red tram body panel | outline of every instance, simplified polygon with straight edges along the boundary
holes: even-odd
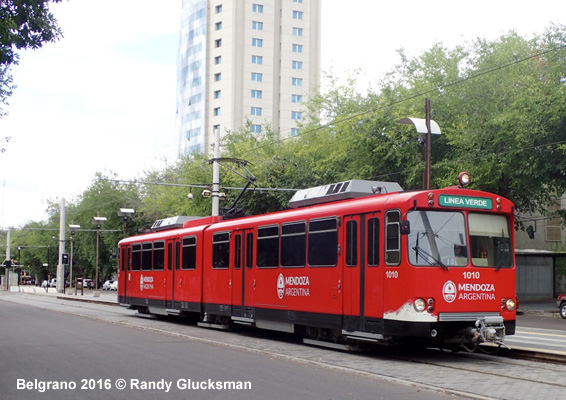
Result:
[[[289,332],[302,332],[310,339],[337,342],[357,341],[387,343],[406,339],[457,344],[488,342],[501,343],[505,334],[515,334],[515,312],[514,205],[508,200],[493,194],[455,187],[444,189],[387,193],[326,202],[268,214],[225,220],[210,217],[186,222],[183,227],[131,237],[120,241],[119,300],[122,305],[147,313],[162,314],[198,315],[203,323],[221,324],[244,323],[263,328]]]

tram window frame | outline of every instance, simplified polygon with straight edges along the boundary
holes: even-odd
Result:
[[[281,242],[280,261],[282,268],[303,268],[306,266],[307,254],[307,228],[306,221],[294,221],[292,222],[282,224],[281,231]]]
[[[385,264],[388,266],[399,266],[401,261],[401,236],[400,227],[401,215],[400,210],[388,210],[385,216]],[[394,248],[393,245],[397,245]],[[391,217],[395,216],[395,218]]]
[[[152,270],[153,258],[153,243],[151,242],[146,242],[142,243],[142,255],[141,270],[144,271],[150,271]]]
[[[346,224],[346,267],[356,267],[358,264],[358,222],[355,220],[349,220]]]
[[[153,243],[153,270],[160,271],[160,270],[164,270],[165,264],[165,242],[163,241],[156,241],[154,242]]]
[[[308,235],[308,265],[315,268],[326,267],[336,267],[338,262],[338,218],[336,216],[328,218],[328,217],[309,220]],[[335,252],[327,251],[334,248]],[[329,224],[329,223],[333,224],[332,228]],[[317,250],[324,249],[321,251]]]
[[[278,269],[280,256],[279,252],[280,246],[280,230],[279,225],[268,225],[266,226],[261,226],[257,228],[256,245],[256,264],[258,269]]]
[[[217,232],[213,233],[212,248],[213,253],[212,256],[212,269],[228,269],[230,261],[230,244],[231,236],[229,231],[224,231],[222,232]]]
[[[131,270],[134,271],[140,271],[141,269],[142,253],[142,247],[141,243],[136,243],[131,245],[132,251],[132,259]]]
[[[167,247],[167,270],[170,271],[173,269],[172,260],[173,262],[173,244],[170,242],[168,242]]]
[[[372,217],[367,220],[367,265],[371,267],[375,267],[379,266],[380,259],[379,255],[380,247],[380,217]]]
[[[197,244],[197,240],[196,236],[187,236],[182,238],[181,242],[181,270],[196,270],[196,257],[197,253],[196,248]]]

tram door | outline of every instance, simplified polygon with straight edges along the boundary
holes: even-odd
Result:
[[[380,259],[379,245],[380,241],[380,212],[345,216],[344,221],[344,236],[342,241],[345,251],[342,252],[342,262],[344,270],[343,279],[344,327],[348,330],[375,330],[374,323],[382,312],[383,304],[383,293],[382,289],[383,281],[382,273],[379,267]]]
[[[233,243],[234,248],[232,253],[234,258],[233,264],[231,284],[232,294],[232,317],[253,318],[252,304],[253,300],[253,251],[254,235],[251,229],[238,231],[233,233],[234,238]],[[248,303],[248,308],[245,307]]]
[[[129,277],[130,269],[131,247],[130,245],[121,247],[120,256],[120,268],[118,280],[120,286],[121,284],[120,292],[125,299],[127,296],[127,284]]]
[[[343,305],[344,325],[347,330],[356,330],[361,329],[360,325],[364,306],[363,302],[364,262],[364,238],[365,222],[362,215],[352,215],[344,217],[344,236],[341,241],[344,250],[342,251],[343,279]]]
[[[164,305],[166,309],[171,309],[175,308],[175,272],[179,269],[180,255],[180,241],[179,237],[174,239],[168,239],[166,244],[167,250],[166,278],[165,299],[165,303]]]

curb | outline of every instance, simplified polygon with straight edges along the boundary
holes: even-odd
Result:
[[[119,306],[119,304],[116,300],[116,302],[107,300],[94,299],[81,297],[71,297],[69,296],[59,295],[55,298],[71,301],[84,302],[96,304],[103,304],[108,305]]]

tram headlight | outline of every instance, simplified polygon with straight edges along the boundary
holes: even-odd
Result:
[[[415,310],[420,313],[424,311],[426,307],[426,301],[421,298],[419,298],[415,300],[413,304]]]
[[[466,172],[461,172],[458,177],[459,186],[463,188],[463,187],[467,186],[470,182],[471,181],[470,174]]]
[[[507,299],[505,303],[505,307],[506,307],[508,311],[513,311],[515,308],[516,304],[514,300],[510,298],[511,299]]]

